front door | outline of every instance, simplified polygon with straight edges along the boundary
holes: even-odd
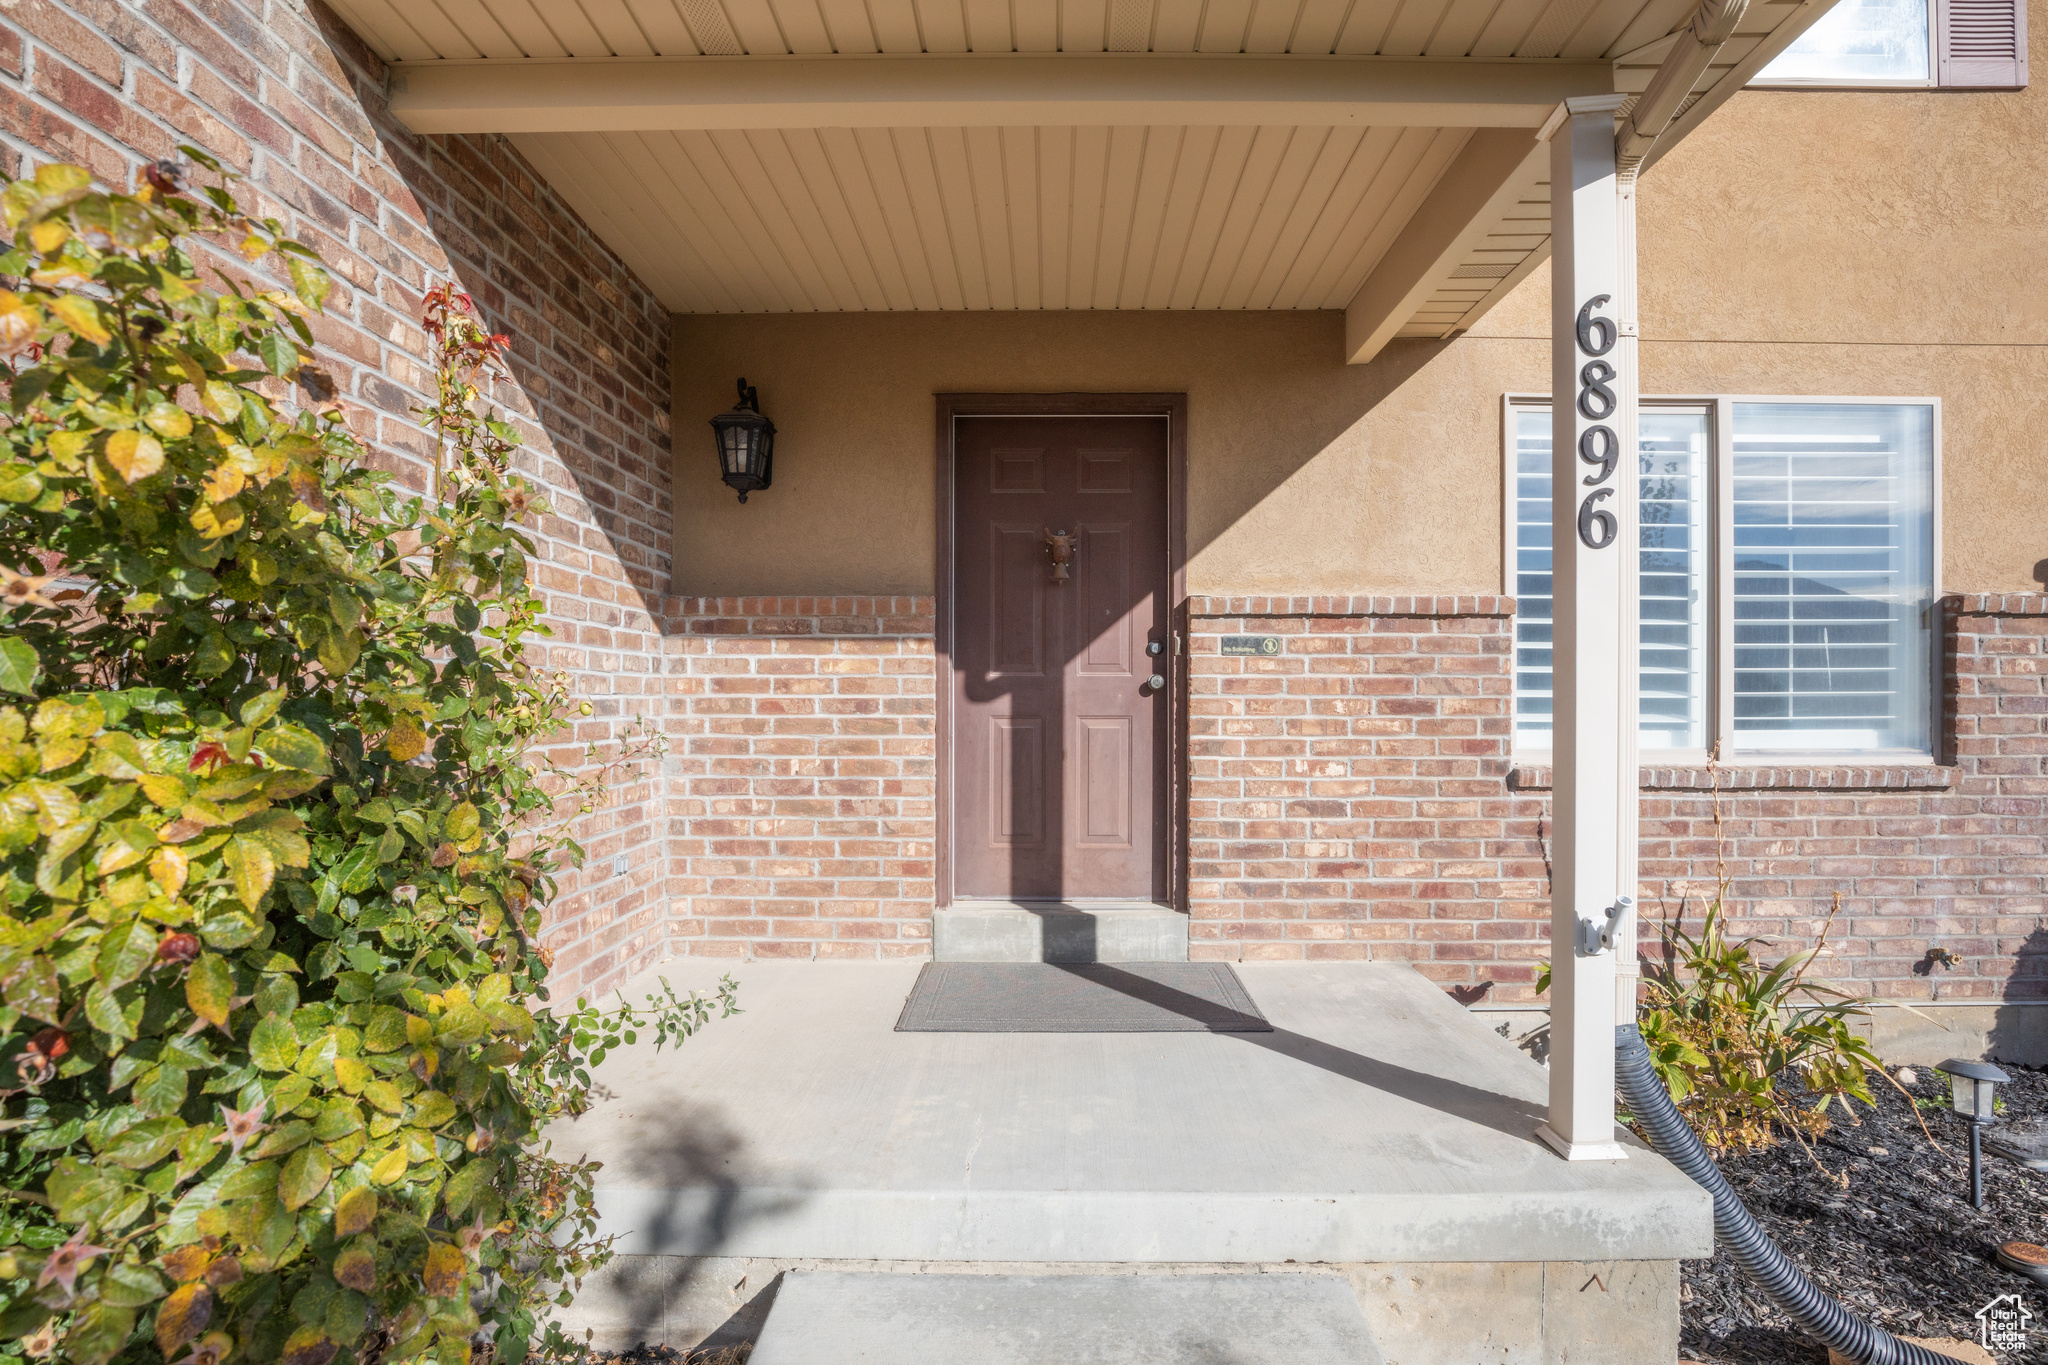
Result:
[[[1159,416],[1010,416],[956,418],[956,549],[954,605],[954,860],[957,897],[1025,900],[1101,899],[1163,901],[1167,898],[1168,696],[1172,657],[1167,526],[1168,424]]]

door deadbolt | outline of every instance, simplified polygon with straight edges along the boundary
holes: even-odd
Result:
[[[1146,652],[1148,656],[1157,657],[1164,653],[1164,644],[1156,641],[1147,643]]]

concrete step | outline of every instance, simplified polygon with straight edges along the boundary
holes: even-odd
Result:
[[[1094,962],[1183,962],[1188,960],[1187,917],[1170,907],[1148,902],[1051,902],[969,901],[938,910],[934,917],[934,958],[939,961],[1079,963]]]
[[[782,1284],[749,1362],[755,1365],[1118,1365],[1382,1365],[1383,1359],[1346,1278],[1321,1274],[1027,1275],[851,1273],[791,1271]]]

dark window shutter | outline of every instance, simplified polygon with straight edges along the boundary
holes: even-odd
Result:
[[[2015,89],[2027,85],[2026,0],[1935,0],[1938,85],[1944,88]]]

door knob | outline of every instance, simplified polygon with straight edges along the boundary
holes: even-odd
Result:
[[[1164,690],[1166,684],[1166,679],[1162,676],[1158,674],[1153,674],[1148,681],[1148,685],[1156,691]]]

